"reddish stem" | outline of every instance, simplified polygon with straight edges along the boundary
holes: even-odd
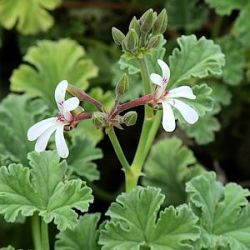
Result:
[[[75,121],[85,120],[88,119],[92,118],[93,114],[91,113],[87,113],[83,112],[85,113],[81,113],[76,116],[74,120]]]

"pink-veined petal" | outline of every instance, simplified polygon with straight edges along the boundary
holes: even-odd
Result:
[[[193,93],[192,88],[188,86],[180,86],[182,87],[178,87],[173,89],[168,92],[167,97],[170,98],[176,98],[181,97],[191,99],[196,99],[196,97]]]
[[[159,86],[162,86],[162,77],[159,75],[155,73],[152,73],[150,76],[150,80],[155,84]]]
[[[65,80],[64,80],[60,82],[57,86],[55,90],[55,99],[59,109],[60,109],[59,106],[59,104],[64,102],[65,100],[66,91],[68,86],[68,82]]]
[[[171,100],[168,102],[175,107],[181,114],[187,123],[192,124],[194,124],[198,119],[198,114],[195,110],[185,103],[179,100],[175,99]]]
[[[39,136],[35,145],[35,151],[40,152],[46,151],[44,150],[46,149],[49,139],[55,130],[56,130],[57,126],[58,125],[54,125],[49,128]]]
[[[48,118],[39,122],[35,124],[31,127],[29,129],[27,133],[27,136],[29,141],[33,141],[35,140],[44,132],[49,128],[55,125],[57,120],[56,116],[51,118]]]
[[[160,67],[161,67],[162,73],[162,78],[166,80],[168,82],[170,78],[170,69],[169,67],[163,60],[159,59],[157,61]]]
[[[70,112],[71,111],[77,108],[78,107],[80,102],[78,98],[76,97],[72,97],[68,99],[64,102],[63,107],[64,111]]]
[[[163,110],[163,117],[162,124],[165,131],[170,132],[174,131],[175,127],[176,127],[174,114],[172,109],[170,105],[169,106],[168,102],[162,102]]]
[[[67,146],[64,136],[64,126],[62,123],[62,125],[57,127],[55,134],[55,138],[56,148],[58,153],[60,157],[65,158],[67,158],[69,154],[68,146]]]

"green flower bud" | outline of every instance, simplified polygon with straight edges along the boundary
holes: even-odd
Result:
[[[141,23],[140,29],[142,33],[149,33],[151,30],[153,26],[154,20],[154,14],[152,9],[150,9],[144,13],[140,19],[140,25]]]
[[[161,41],[161,39],[162,35],[157,35],[152,37],[151,37],[147,46],[148,49],[155,48],[157,48]]]
[[[140,35],[140,26],[139,22],[135,16],[134,16],[129,25],[129,30],[134,29],[138,36]]]
[[[123,40],[125,39],[125,35],[118,29],[114,27],[112,29],[112,36],[114,41],[117,45],[121,45]]]
[[[121,78],[119,80],[116,86],[116,95],[119,96],[123,95],[128,89],[129,84],[128,82],[128,78],[127,74],[123,74]]]
[[[93,120],[94,125],[98,128],[104,127],[106,124],[106,115],[103,113],[99,112],[95,112],[93,115],[92,122]]]
[[[124,41],[125,43],[125,47],[128,51],[133,52],[138,48],[138,36],[134,29],[130,29]]]
[[[154,24],[153,29],[153,33],[154,35],[159,34],[161,34],[165,32],[167,28],[168,20],[166,9],[163,9],[158,16]]]
[[[131,126],[135,125],[135,124],[137,120],[137,113],[135,111],[131,111],[127,113],[123,116],[123,121],[126,126]]]

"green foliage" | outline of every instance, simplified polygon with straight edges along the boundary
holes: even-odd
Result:
[[[9,222],[14,222],[19,215],[24,216],[31,216],[37,211],[47,224],[54,221],[59,230],[64,230],[67,228],[73,228],[77,223],[77,213],[72,210],[76,208],[82,212],[87,211],[89,203],[93,201],[90,188],[87,187],[85,183],[80,180],[64,180],[65,169],[63,164],[59,162],[61,158],[54,152],[48,151],[39,154],[35,152],[28,154],[28,158],[30,161],[30,169],[18,164],[12,164],[7,167],[4,166],[0,168],[0,213],[4,215],[5,220]]]
[[[9,246],[1,248],[0,249],[1,250],[15,250],[15,248],[10,245]]]
[[[201,26],[206,20],[208,12],[205,6],[200,4],[198,4],[198,0],[179,0],[177,5],[176,0],[168,0],[166,6],[166,7],[168,11],[169,23],[169,27],[172,29],[184,29],[187,31],[191,31],[200,28]]]
[[[73,142],[71,147],[70,150],[70,154],[68,158],[67,159],[67,164],[68,162],[70,172],[76,173],[78,175],[86,178],[87,180],[92,181],[98,180],[100,176],[100,174],[95,163],[92,161],[102,158],[103,156],[101,149],[95,147],[94,143],[88,139],[82,136],[80,137],[78,136],[73,138]]]
[[[40,100],[32,100],[25,95],[17,95],[11,94],[2,101],[0,105],[0,114],[1,118],[0,123],[0,165],[8,164],[10,162],[14,162],[21,163],[25,165],[28,163],[27,158],[27,153],[34,150],[34,143],[27,140],[27,132],[30,127],[38,120],[38,116],[45,112],[46,108],[45,104]]]
[[[215,174],[213,173],[206,173],[191,180],[187,185],[186,189],[189,197],[189,201],[195,213],[199,218],[199,224],[201,228],[201,236],[198,249],[244,250],[250,249],[250,222],[249,218],[250,214],[250,207],[246,197],[250,194],[248,190],[242,188],[238,185],[233,183],[228,184],[224,187],[220,182],[216,181]]]
[[[99,235],[99,230],[97,230],[97,226],[98,222],[100,219],[100,215],[98,214],[86,214],[80,218],[78,225],[72,230],[68,229],[64,231],[59,233],[56,238],[57,238],[55,249],[58,250],[99,250],[101,249],[99,245],[97,243]]]
[[[167,138],[160,141],[153,146],[145,165],[144,171],[145,175],[143,178],[143,184],[157,187],[161,188],[162,192],[166,195],[165,205],[178,205],[186,202],[185,183],[195,176],[201,173],[202,169],[197,165],[197,161],[194,156],[192,151],[186,147],[182,145],[182,141],[175,137]]]
[[[218,40],[217,40],[221,47],[222,51],[225,55],[226,61],[225,67],[223,69],[223,81],[230,85],[239,85],[243,78],[244,71],[243,71],[245,63],[244,47],[242,45],[239,41],[239,40],[231,36],[226,36],[222,38]]]
[[[224,56],[219,46],[215,44],[212,40],[209,40],[203,37],[198,40],[194,34],[189,36],[182,36],[177,39],[178,44],[180,48],[175,48],[172,54],[169,58],[170,67],[171,71],[171,76],[169,84],[169,87],[177,86],[185,83],[184,81],[188,80],[193,77],[199,78],[203,78],[212,75],[217,76],[222,74],[222,67],[224,66],[225,62]]]
[[[110,218],[106,223],[101,231],[99,244],[103,245],[102,250],[125,250],[129,249],[133,250],[142,249],[160,250],[167,249],[174,249],[178,250],[189,249],[193,249],[191,245],[199,236],[199,231],[195,224],[197,219],[187,205],[183,205],[176,208],[170,207],[165,209],[159,213],[160,207],[164,199],[164,195],[160,194],[160,189],[149,187],[145,188],[137,187],[129,193],[124,193],[118,196],[115,203],[112,204],[107,213]]]
[[[62,0],[21,0],[23,1],[15,0],[0,0],[0,22],[6,29],[10,29],[16,26],[18,31],[24,34],[33,34],[37,33],[41,31],[46,31],[53,25],[54,21],[52,17],[48,12],[48,10],[52,10],[59,6]]]
[[[30,48],[24,58],[25,64],[22,64],[18,69],[14,71],[11,77],[11,89],[14,91],[23,92],[23,91],[33,97],[39,96],[43,98],[52,109],[55,105],[54,98],[54,91],[56,86],[60,81],[65,79],[69,81],[69,83],[73,84],[83,89],[88,88],[88,79],[95,77],[97,74],[97,69],[90,59],[86,58],[84,49],[74,41],[67,39],[63,39],[56,42],[43,40],[45,41],[38,42],[38,45]]]

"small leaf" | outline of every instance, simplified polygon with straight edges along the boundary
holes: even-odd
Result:
[[[69,83],[73,84],[85,90],[88,86],[88,80],[96,76],[97,74],[97,69],[91,60],[86,58],[84,49],[74,41],[67,39],[63,39],[56,42],[43,40],[45,41],[38,42],[38,45],[30,48],[24,58],[24,63],[18,69],[14,71],[11,77],[11,90],[19,92],[25,92],[31,96],[34,97],[38,96],[43,98],[51,108],[55,108],[54,92],[57,85],[60,81],[65,79],[69,81]]]
[[[137,187],[130,192],[121,194],[111,206],[106,214],[111,218],[106,223],[101,231],[99,244],[103,245],[102,250],[123,250],[132,249],[130,250],[147,249],[155,250],[172,249],[180,250],[187,249],[193,249],[191,245],[199,236],[199,231],[195,224],[197,219],[193,214],[188,206],[184,205],[176,208],[172,207],[167,208],[158,215],[160,207],[165,197],[160,193],[160,189],[149,187],[145,188]]]
[[[57,239],[55,247],[56,250],[99,250],[101,249],[97,242],[99,234],[99,230],[97,230],[97,226],[98,222],[100,219],[100,215],[98,214],[86,214],[80,218],[78,225],[72,230],[68,229],[64,231],[59,233],[56,237]]]
[[[170,67],[171,71],[171,76],[169,84],[169,87],[177,86],[193,77],[199,78],[203,78],[211,75],[218,76],[222,74],[222,67],[224,66],[225,62],[224,54],[221,51],[220,47],[211,40],[209,40],[203,37],[198,40],[193,34],[189,36],[182,36],[176,40],[181,48],[175,48],[172,54],[169,58]]]
[[[199,174],[203,170],[197,166],[197,161],[194,156],[192,151],[183,145],[181,140],[175,137],[171,137],[160,141],[153,146],[145,165],[144,172],[145,170],[145,177],[143,177],[143,185],[149,185],[161,188],[162,192],[166,195],[165,205],[178,205],[186,202],[185,183],[194,176]]]
[[[21,1],[17,0],[0,0],[0,22],[6,29],[10,29],[17,25],[17,30],[24,34],[33,34],[37,33],[41,31],[46,31],[53,25],[54,21],[52,17],[47,10],[52,10],[61,4],[61,0],[25,0]]]

